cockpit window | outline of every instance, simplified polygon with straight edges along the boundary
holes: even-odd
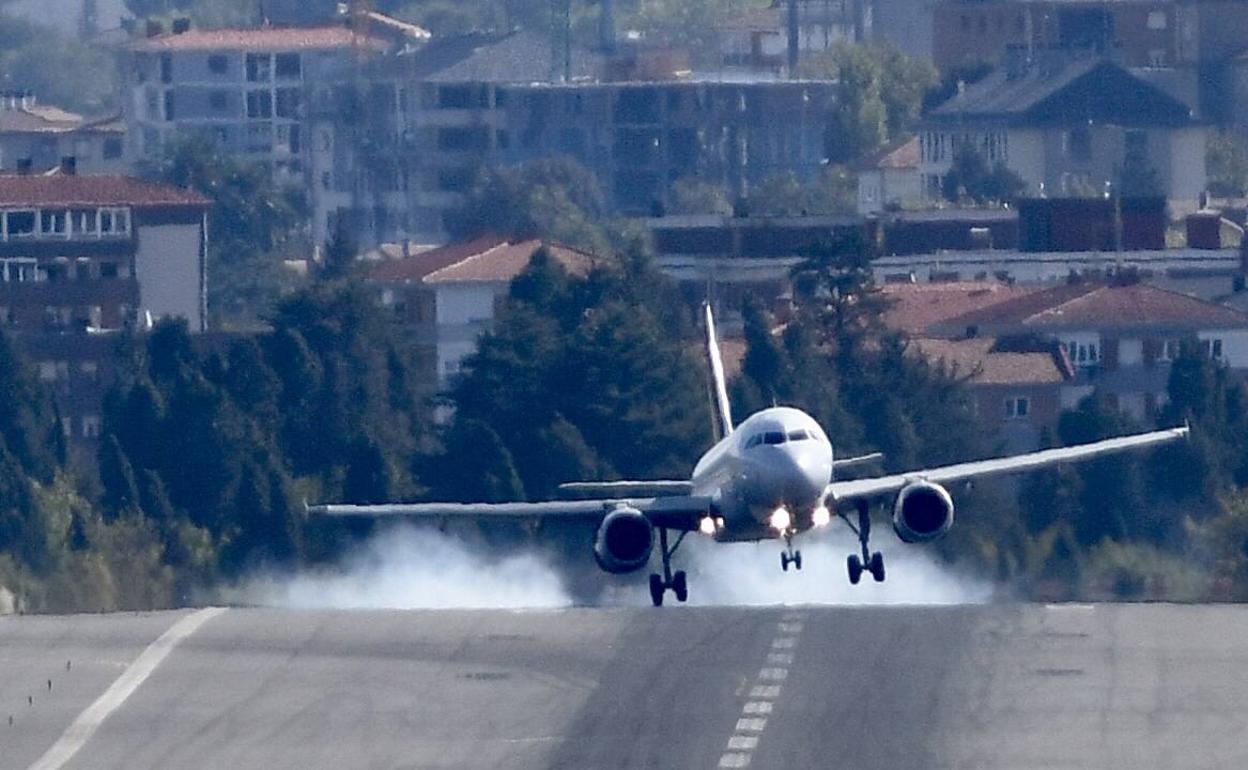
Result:
[[[799,429],[789,432],[788,437],[788,441],[802,441],[807,440],[811,437],[806,429]]]
[[[784,432],[775,431],[777,432],[766,432],[763,437],[764,443],[770,445],[778,445],[784,443],[786,439]]]
[[[744,449],[749,449],[753,447],[757,446],[762,443],[763,438],[762,434],[755,434],[748,439],[744,445]]]

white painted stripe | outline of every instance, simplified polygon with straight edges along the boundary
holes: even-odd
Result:
[[[769,701],[749,701],[744,705],[743,714],[771,714],[773,707],[773,703]]]
[[[750,693],[750,698],[769,698],[773,699],[778,698],[781,690],[781,685],[760,685],[753,687]]]
[[[765,728],[768,719],[761,717],[753,717],[751,718],[740,718],[736,725],[736,731],[740,733],[745,732],[756,732],[761,733]]]
[[[764,681],[782,681],[786,679],[788,674],[788,670],[784,668],[764,668],[760,670],[758,678]]]
[[[30,770],[57,770],[66,764],[87,742],[107,717],[122,705],[155,670],[179,643],[191,635],[208,620],[226,611],[225,608],[205,608],[183,617],[153,642],[131,663],[102,695],[82,712],[47,752],[30,766]]]
[[[727,748],[730,750],[743,751],[752,751],[757,745],[759,740],[757,736],[748,736],[734,735],[729,739]]]
[[[744,768],[750,766],[751,756],[749,753],[725,753],[721,758],[718,765],[719,768]]]
[[[792,637],[781,637],[773,640],[770,646],[774,649],[793,649],[796,645],[796,638]]]
[[[799,634],[803,629],[803,624],[800,622],[794,622],[788,623],[782,622],[778,624],[778,629],[781,633],[790,634]]]
[[[1060,604],[1046,604],[1046,610],[1052,611],[1059,610],[1082,611],[1093,611],[1096,605],[1083,603],[1062,603]]]
[[[789,665],[793,663],[794,657],[793,653],[769,653],[767,656],[767,663],[774,665]]]
[[[784,613],[781,617],[782,620],[788,622],[804,620],[806,614],[802,612],[791,611]]]

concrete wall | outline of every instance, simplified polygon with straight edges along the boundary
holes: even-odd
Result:
[[[139,312],[149,311],[155,321],[163,317],[186,317],[192,332],[205,329],[203,300],[205,288],[202,269],[203,226],[198,224],[143,225],[137,234],[137,250],[135,256],[135,276],[139,282],[140,294]]]

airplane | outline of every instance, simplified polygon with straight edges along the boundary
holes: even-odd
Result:
[[[649,564],[657,542],[662,571],[649,574],[650,597],[657,608],[669,589],[680,603],[688,599],[687,573],[672,570],[672,559],[687,535],[695,531],[718,542],[785,541],[779,560],[783,570],[802,568],[801,552],[793,547],[795,535],[829,525],[835,515],[857,535],[861,552],[847,556],[849,583],[858,584],[865,571],[878,583],[886,579],[883,555],[870,550],[870,503],[891,496],[892,526],[904,543],[927,543],[946,535],[954,523],[954,503],[947,485],[988,476],[1021,472],[1113,453],[1155,446],[1186,438],[1188,426],[1129,435],[1085,444],[887,475],[837,481],[835,472],[879,461],[879,453],[835,460],[831,441],[817,421],[796,407],[778,406],[755,412],[737,426],[733,423],[713,316],[709,303],[705,309],[706,345],[712,384],[712,404],[719,440],[698,460],[689,480],[574,482],[559,486],[566,499],[539,502],[339,504],[309,506],[308,513],[332,516],[397,516],[444,522],[454,518],[543,520],[557,518],[597,521],[592,550],[598,565],[609,574],[635,573]],[[669,532],[678,534],[669,544]]]

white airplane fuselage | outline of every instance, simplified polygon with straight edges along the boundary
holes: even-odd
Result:
[[[825,489],[833,477],[833,449],[824,431],[812,417],[795,408],[773,407],[753,414],[702,456],[692,474],[693,494],[713,499],[716,520],[723,520],[713,533],[719,541],[746,541],[776,538],[803,531],[827,521],[826,511],[817,514]]]

